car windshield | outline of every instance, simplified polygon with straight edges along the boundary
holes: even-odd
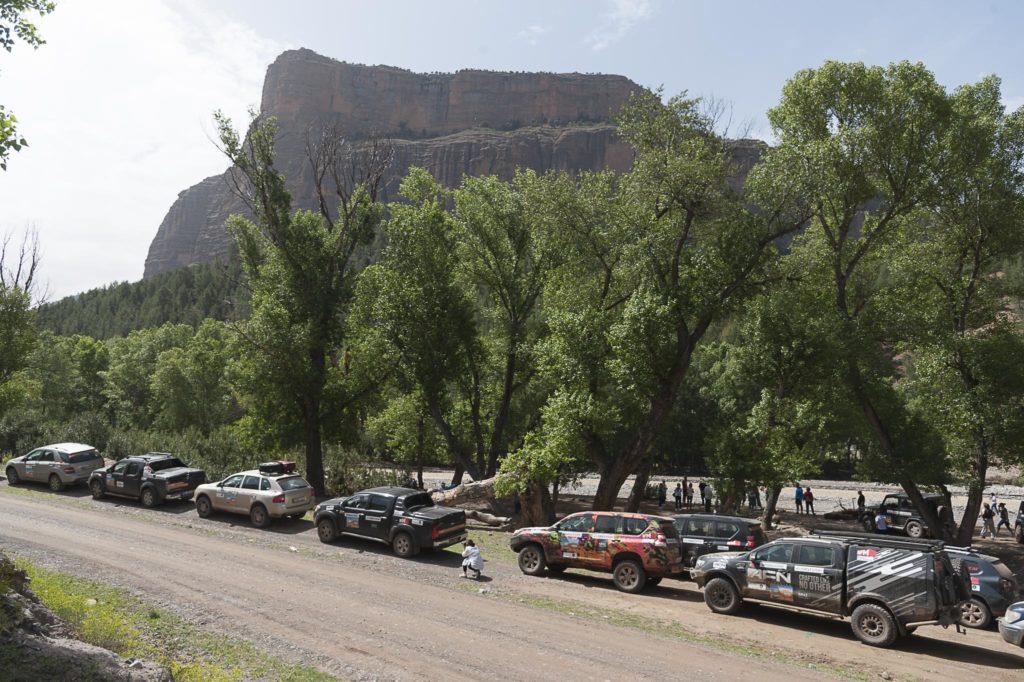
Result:
[[[429,493],[424,492],[407,496],[404,500],[404,505],[406,509],[411,509],[423,507],[430,507],[434,505],[433,501]]]
[[[81,463],[100,458],[99,454],[94,448],[93,450],[83,451],[70,454],[65,456],[67,462],[73,464]]]
[[[310,487],[308,483],[302,478],[298,476],[294,476],[290,477],[282,478],[276,480],[282,491],[288,491],[297,489]]]
[[[157,460],[149,463],[150,469],[155,472],[168,469],[185,467],[186,465],[177,458],[169,458],[167,459]]]

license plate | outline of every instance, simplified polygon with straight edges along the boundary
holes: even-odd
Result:
[[[305,503],[308,499],[304,497],[301,498],[293,498],[292,503],[294,504],[298,504]]]

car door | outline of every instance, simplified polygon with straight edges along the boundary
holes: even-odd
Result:
[[[377,494],[370,494],[366,510],[361,519],[361,534],[365,536],[380,539],[387,539],[390,526],[391,511],[393,506],[393,498]]]
[[[52,474],[57,474],[60,478],[60,468],[63,464],[59,455],[56,451],[51,450],[47,450],[40,456],[39,463],[36,468],[36,472],[37,480],[45,482],[49,480]]]
[[[19,475],[24,480],[34,481],[39,480],[36,476],[36,470],[39,465],[39,461],[46,451],[42,449],[38,449],[29,453],[22,462],[16,465]]]
[[[842,556],[841,549],[834,545],[822,543],[802,543],[797,545],[793,562],[794,597],[796,605],[830,613],[840,613],[842,609]]]
[[[130,463],[126,458],[113,465],[106,475],[107,479],[105,484],[108,491],[119,495],[125,495],[125,473]]]
[[[245,475],[239,489],[233,504],[234,510],[240,513],[248,514],[256,499],[259,493],[260,481],[260,477],[253,475]]]
[[[365,525],[365,517],[369,506],[370,494],[357,494],[347,499],[344,504],[344,532],[359,535],[364,535],[365,530],[369,527]]]
[[[582,547],[583,551],[581,558],[586,564],[598,567],[611,567],[613,558],[612,554],[615,541],[620,538],[624,531],[624,519],[622,515],[605,513],[596,515],[593,532],[589,538],[589,542]]]
[[[241,473],[229,477],[219,484],[211,502],[215,509],[223,511],[235,511],[235,505],[239,490],[244,477]]]
[[[682,542],[682,547],[684,566],[693,567],[700,556],[717,551],[714,536],[714,519],[698,516],[692,516],[685,521]]]
[[[751,553],[747,568],[747,590],[745,596],[752,598],[784,603],[793,603],[794,599],[792,580],[792,562],[795,547],[794,543],[783,541],[776,541],[760,548]]]
[[[142,470],[143,466],[142,462],[134,461],[129,463],[124,471],[122,479],[124,483],[123,487],[119,492],[127,496],[136,497],[140,496],[141,488]]]
[[[571,516],[556,524],[558,536],[558,547],[557,554],[565,564],[575,566],[584,566],[588,560],[583,556],[587,551],[584,546],[593,532],[595,515],[591,513],[579,513]]]

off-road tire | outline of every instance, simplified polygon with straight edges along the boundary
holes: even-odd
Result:
[[[253,526],[259,528],[264,528],[270,525],[271,521],[271,517],[265,507],[261,504],[255,504],[250,510],[250,520]]]
[[[20,484],[21,480],[17,472],[13,467],[9,467],[5,472],[6,477],[9,485],[11,486],[15,486]]]
[[[153,508],[159,505],[159,497],[156,492],[152,487],[147,487],[142,490],[140,496],[140,501],[143,506],[147,508]]]
[[[327,517],[320,519],[317,523],[317,533],[319,540],[323,543],[330,543],[337,539],[338,535],[337,527],[333,519]]]
[[[56,492],[60,492],[64,490],[65,486],[63,482],[57,474],[51,474],[48,480],[49,487],[52,491]]]
[[[920,539],[926,536],[924,525],[917,520],[909,520],[905,526],[904,531],[908,537],[915,539]]]
[[[961,605],[961,616],[959,622],[966,627],[977,629],[986,629],[992,624],[992,614],[986,603],[982,600],[976,597],[972,597]]]
[[[866,532],[873,533],[876,529],[875,524],[873,518],[867,517],[862,521],[862,526]]]
[[[738,612],[742,604],[742,600],[734,584],[725,578],[714,578],[704,586],[704,599],[709,608],[716,613],[727,615],[732,615]]]
[[[98,500],[104,497],[105,493],[105,490],[102,482],[98,480],[93,480],[89,485],[90,491],[93,498],[94,499]]]
[[[518,563],[520,569],[524,574],[532,576],[538,576],[544,573],[547,563],[543,549],[539,545],[533,544],[528,544],[519,550]],[[554,567],[557,571],[558,567]]]
[[[622,591],[628,593],[637,593],[643,590],[647,581],[646,573],[643,568],[637,561],[630,559],[624,559],[616,564],[613,570],[613,581],[617,588]]]
[[[201,495],[196,498],[195,505],[198,516],[202,518],[209,518],[213,513],[212,503],[206,495]]]
[[[851,628],[856,637],[862,642],[868,645],[878,647],[887,647],[893,644],[899,633],[895,620],[889,611],[883,607],[876,604],[867,603],[856,607],[851,615]]]
[[[393,538],[391,544],[393,552],[398,556],[402,558],[408,558],[416,554],[415,542],[410,534],[406,532],[397,532]]]

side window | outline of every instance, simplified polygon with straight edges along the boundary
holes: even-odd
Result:
[[[241,484],[243,477],[241,474],[236,474],[226,479],[223,484],[223,488],[238,488]]]
[[[581,514],[569,518],[563,521],[559,526],[559,530],[563,532],[589,532],[593,528],[594,522],[594,514]]]
[[[243,489],[254,490],[259,490],[259,477],[250,475],[244,477],[243,482],[241,486]]]
[[[708,519],[692,518],[687,521],[683,534],[687,536],[706,537],[714,537],[714,521]]]
[[[621,533],[622,524],[620,522],[623,518],[616,515],[601,515],[597,517],[594,529],[596,533]]]
[[[912,502],[909,498],[900,498],[900,509],[904,510],[914,511],[914,506]]]
[[[125,460],[121,460],[115,464],[110,472],[119,474],[123,473],[130,463],[129,461]]]
[[[825,545],[814,545],[806,544],[799,547],[799,554],[795,563],[810,566],[819,566],[826,567],[834,565],[834,551],[832,547]]]
[[[734,523],[719,521],[715,522],[715,537],[723,539],[731,539],[739,533],[739,526]]]
[[[348,500],[345,504],[345,508],[358,509],[366,509],[368,506],[368,495],[356,495]]]
[[[751,557],[755,561],[763,562],[790,563],[792,560],[794,545],[789,543],[779,543],[766,546],[756,551]]]
[[[267,491],[271,490],[271,485],[269,480],[265,478],[260,478],[260,491]]]
[[[44,452],[43,450],[35,450],[26,455],[26,462],[33,462],[38,461],[41,456]]]
[[[141,470],[141,463],[137,462],[131,462],[126,469],[125,474],[128,476],[138,476]]]
[[[889,509],[896,509],[899,505],[899,499],[895,496],[888,496],[884,498],[882,505]]]
[[[391,503],[390,498],[375,494],[370,496],[369,505],[368,509],[371,511],[379,512],[383,513],[389,511],[391,507]]]
[[[54,455],[52,451],[43,451],[40,456],[38,461],[43,462],[54,462]]]
[[[636,536],[644,533],[648,527],[649,523],[646,519],[634,517],[625,517],[623,520],[624,534]]]

